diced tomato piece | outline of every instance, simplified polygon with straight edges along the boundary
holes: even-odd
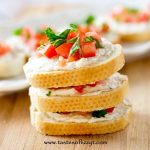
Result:
[[[77,32],[73,32],[73,31],[69,33],[67,37],[67,40],[71,39],[77,36]]]
[[[60,113],[65,115],[70,114],[70,112],[62,112]]]
[[[71,55],[68,57],[68,61],[71,62],[75,61],[81,58],[79,50],[76,52],[74,53],[76,54]]]
[[[87,84],[88,86],[95,87],[97,84],[97,82],[96,82],[92,84]]]
[[[150,15],[148,13],[144,12],[142,13],[140,13],[139,16],[138,21],[141,22],[146,22],[150,19]]]
[[[56,50],[57,54],[64,57],[64,58],[68,58],[69,52],[70,54],[70,50],[72,46],[72,44],[70,43],[65,43],[61,45],[56,48]]]
[[[11,49],[7,44],[1,43],[0,44],[0,56],[5,54],[11,50]]]
[[[89,30],[88,26],[80,25],[78,26],[78,30],[80,34],[84,34],[89,31]]]
[[[89,112],[75,112],[78,114],[84,116],[88,116],[89,114]]]
[[[51,58],[54,56],[58,55],[57,54],[55,50],[55,47],[52,45],[50,46],[49,47],[46,51],[45,54],[46,57]]]
[[[83,43],[82,47],[81,45],[82,57],[86,58],[90,57],[94,57],[96,54],[96,49],[95,42],[86,42],[88,43]]]
[[[83,85],[79,86],[75,86],[74,89],[80,93],[82,93],[84,89],[85,86]]]
[[[107,113],[112,113],[114,109],[114,107],[106,109]]]
[[[87,32],[85,35],[90,37],[91,36],[96,39],[99,40],[100,40],[101,37],[100,34],[99,34],[95,32]]]

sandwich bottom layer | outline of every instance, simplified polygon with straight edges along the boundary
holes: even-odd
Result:
[[[40,112],[35,108],[31,106],[30,111],[31,117],[31,121],[32,125],[36,128],[36,130],[43,134],[50,135],[73,135],[92,134],[102,134],[111,133],[124,129],[128,124],[130,120],[131,116],[131,105],[126,101],[124,101],[124,102],[115,107],[114,111],[112,113],[100,118],[83,116],[78,115],[78,116],[72,113],[71,112],[71,116],[67,117],[72,119],[66,119],[68,118],[63,116],[68,116],[68,114],[60,114],[59,118],[55,113],[46,112],[48,113]]]

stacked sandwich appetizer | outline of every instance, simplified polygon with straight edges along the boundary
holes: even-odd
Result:
[[[133,42],[146,41],[150,40],[150,11],[145,9],[140,9],[132,7],[130,7],[116,6],[112,11],[109,16],[109,23],[111,27],[111,29],[115,32],[120,36],[122,41]]]
[[[25,28],[18,28],[13,32],[13,36],[10,37],[4,41],[1,41],[0,44],[0,78],[4,78],[17,76],[23,73],[23,66],[27,61],[30,56],[33,55],[34,51],[43,43],[44,43],[48,40],[47,37],[44,32],[46,30],[43,28],[39,28],[36,32],[32,30],[32,29],[28,27],[23,27]]]
[[[25,74],[31,86],[29,92],[31,103],[30,112],[32,125],[40,132],[47,135],[96,134],[102,134],[115,132],[126,127],[129,122],[131,113],[131,106],[129,102],[125,97],[128,87],[128,77],[117,72],[125,65],[124,57],[121,46],[117,44],[114,45],[110,42],[102,38],[97,32],[93,31],[85,30],[85,28],[81,28],[74,24],[71,24],[70,27],[61,32],[55,33],[51,28],[47,28],[45,32],[50,42],[48,42],[38,48],[34,56],[32,56],[24,67]]]

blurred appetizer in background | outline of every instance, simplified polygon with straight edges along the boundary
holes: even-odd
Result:
[[[19,75],[22,73],[23,73],[23,66],[26,62],[26,56],[27,56],[25,52],[22,49],[22,47],[19,47],[15,45],[13,45],[8,41],[10,40],[4,42],[0,42],[0,78],[10,77],[14,76]],[[19,44],[18,42],[17,44]]]
[[[25,45],[21,48],[25,47],[23,48],[27,47],[29,51],[29,55],[31,55],[40,45],[44,43],[48,40],[46,35],[45,34],[45,30],[46,26],[43,26],[39,28],[35,30],[34,30],[29,27],[16,28],[18,29],[14,30],[13,35],[14,36],[10,38],[10,41],[15,44],[17,44],[14,42],[17,42],[23,45]]]
[[[108,23],[104,19],[102,20],[97,19],[95,16],[91,15],[89,15],[85,20],[79,23],[77,23],[79,30],[81,27],[81,30],[85,30],[87,32],[93,32],[93,31],[99,34],[113,43],[118,43],[120,40],[118,34],[117,34],[110,29],[112,28],[110,28]]]
[[[45,32],[45,27],[39,29],[35,31],[28,27],[23,27],[25,28],[17,28],[17,29],[13,31],[13,35],[7,39],[3,42],[0,42],[0,76],[1,78],[10,77],[16,76],[21,74],[22,72],[23,74],[23,66],[27,61],[29,57],[33,55],[34,51],[43,43],[44,43],[48,40],[46,35]]]
[[[109,15],[108,20],[109,20],[109,24],[112,30],[117,33],[120,37],[122,41],[126,42],[133,42],[146,41],[150,40],[150,11],[145,9],[141,9],[132,7],[118,6],[114,8]]]

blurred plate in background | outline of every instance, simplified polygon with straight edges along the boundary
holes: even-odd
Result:
[[[0,82],[0,96],[13,93],[13,92],[17,92],[18,91],[23,90],[29,87],[29,85],[24,75],[22,73],[22,75],[15,77],[5,79],[1,79]]]

